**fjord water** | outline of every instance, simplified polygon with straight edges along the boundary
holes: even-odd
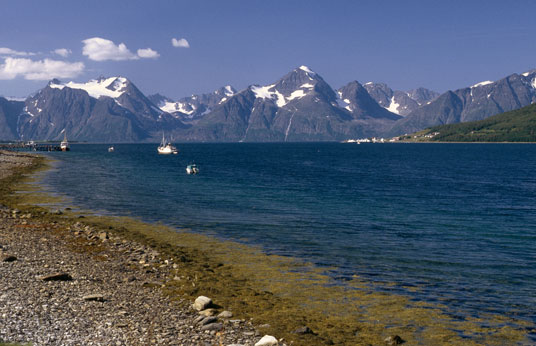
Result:
[[[106,145],[73,145],[71,152],[49,154],[58,161],[44,179],[44,184],[54,191],[71,199],[74,205],[104,214],[133,216],[148,221],[189,228],[195,232],[261,246],[266,252],[297,257],[321,266],[334,266],[333,276],[342,282],[353,275],[378,283],[380,288],[411,295],[416,299],[441,303],[457,314],[475,316],[490,312],[535,321],[536,291],[536,144],[344,144],[340,143],[240,144],[179,144],[180,155],[164,156],[158,155],[154,144],[115,144],[115,152],[108,154]],[[193,162],[200,167],[200,175],[186,176],[185,166]]]

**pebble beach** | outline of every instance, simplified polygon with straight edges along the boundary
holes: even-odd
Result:
[[[206,297],[193,301],[172,299],[162,293],[162,287],[179,265],[165,258],[151,248],[84,224],[82,220],[49,221],[41,215],[34,215],[0,205],[0,316],[0,343],[17,343],[37,345],[265,345],[285,344],[273,337],[263,336],[255,329],[250,321],[233,317],[232,313]],[[18,168],[29,166],[35,157],[27,154],[0,152],[0,178],[2,182]]]

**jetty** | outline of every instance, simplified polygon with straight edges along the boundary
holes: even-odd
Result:
[[[0,150],[5,150],[28,151],[46,151],[50,152],[55,151],[63,151],[59,143],[45,143],[23,142],[17,142],[15,143],[0,143]]]

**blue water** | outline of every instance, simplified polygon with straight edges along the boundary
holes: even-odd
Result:
[[[336,266],[333,276],[341,282],[355,274],[371,282],[396,284],[384,288],[411,295],[416,299],[441,303],[462,316],[491,312],[536,321],[536,145],[520,144],[374,144],[306,143],[300,144],[181,144],[178,156],[161,156],[156,153],[156,145],[116,145],[115,153],[107,153],[107,145],[73,145],[71,152],[49,154],[59,160],[57,169],[46,176],[44,183],[60,194],[70,197],[75,205],[111,215],[129,215],[178,227],[187,227],[197,232],[262,246],[268,252],[300,258],[322,266]],[[196,162],[201,170],[198,176],[185,175],[186,164]],[[403,286],[416,286],[423,290],[409,293]]]

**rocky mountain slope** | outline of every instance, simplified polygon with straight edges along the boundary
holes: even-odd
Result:
[[[513,74],[495,82],[489,81],[478,83],[472,86],[452,91],[448,91],[431,102],[416,109],[395,124],[390,132],[391,136],[415,132],[433,126],[438,125],[481,120],[493,115],[521,108],[536,102],[536,70],[518,74]]]
[[[178,101],[174,101],[166,97],[159,94],[151,95],[147,98],[156,105],[163,111],[171,114],[185,123],[194,123],[200,118],[209,113],[216,106],[224,102],[235,94],[236,90],[230,86],[225,86],[211,93],[198,95],[193,95],[189,97],[182,98]]]
[[[11,101],[5,98],[0,97],[0,140],[18,140],[17,126],[18,118],[21,113],[25,103],[18,101]]]
[[[69,138],[81,141],[106,142],[134,142],[150,140],[156,138],[156,132],[185,126],[181,121],[160,110],[139,91],[134,84],[124,77],[112,77],[93,80],[87,83],[72,83],[63,84],[56,80],[51,81],[46,87],[27,99],[18,123],[18,132],[20,139],[61,140],[65,131]]]
[[[440,93],[424,88],[419,88],[408,91],[394,91],[385,84],[383,83],[378,83],[368,82],[363,85],[373,99],[381,106],[392,112],[402,116],[406,116],[416,109],[428,103],[438,97]]]
[[[221,101],[192,128],[175,131],[174,136],[183,140],[204,141],[289,141],[340,140],[348,138],[379,135],[401,117],[389,112],[378,105],[358,83],[354,82],[336,92],[326,83],[322,77],[304,65],[293,70],[274,83],[266,86],[253,85]]]

